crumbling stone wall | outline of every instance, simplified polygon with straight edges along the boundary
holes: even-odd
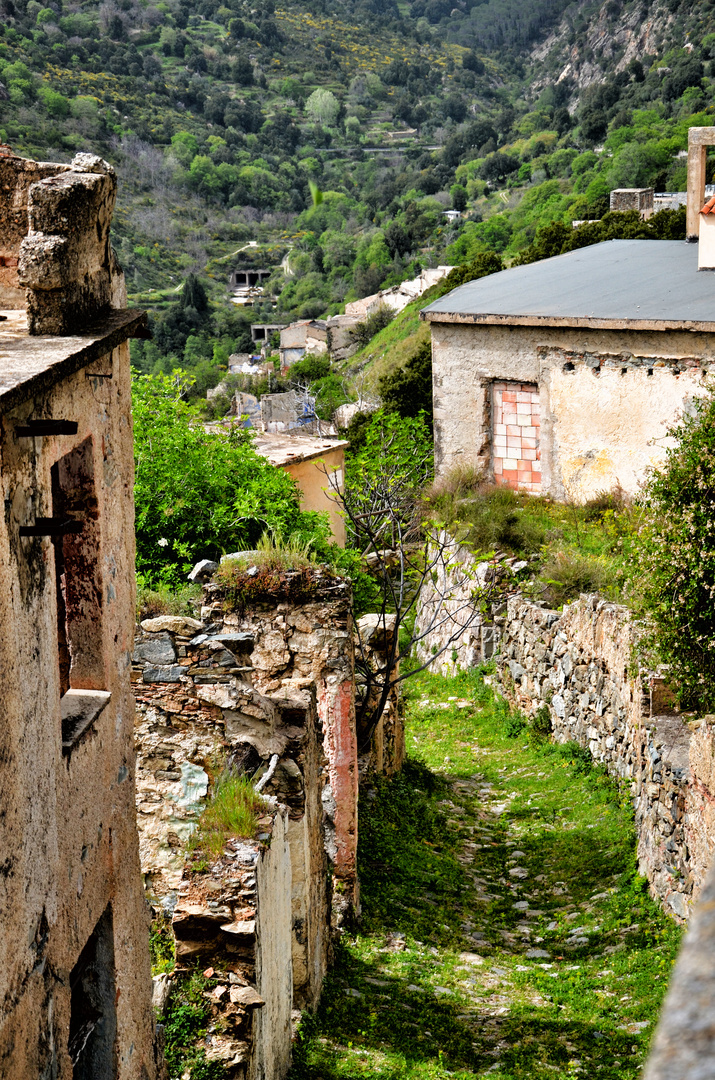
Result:
[[[210,999],[224,1034],[212,1036],[208,1054],[223,1062],[229,1076],[280,1080],[290,1063],[290,1010],[316,1006],[327,964],[331,930],[337,930],[357,904],[356,856],[358,776],[361,768],[391,773],[401,767],[404,754],[402,711],[395,691],[360,762],[355,724],[356,689],[349,584],[318,571],[314,595],[306,603],[265,601],[244,612],[232,611],[219,584],[207,582],[198,618],[165,615],[143,621],[135,639],[132,675],[136,697],[137,803],[142,868],[150,898],[173,915],[179,964],[199,963],[213,968],[219,982]],[[251,775],[271,801],[257,838],[230,843],[224,855],[199,875],[186,860],[185,845],[204,806],[212,779],[227,769]],[[395,620],[381,627],[377,616],[367,616],[362,631],[368,657],[385,664]],[[333,897],[328,892],[328,860],[332,871]]]
[[[126,307],[125,281],[110,244],[110,228],[116,197],[116,175],[109,163],[89,153],[77,154],[70,165],[32,162],[0,147],[0,189],[5,195],[0,201],[0,307],[26,309],[29,333],[45,335],[73,335],[114,308]]]
[[[316,1005],[327,962],[329,927],[326,854],[324,849],[320,774],[322,762],[314,697],[309,690],[293,688],[292,696],[265,696],[250,686],[251,668],[247,661],[255,642],[251,634],[198,633],[203,625],[196,620],[169,616],[145,621],[135,643],[134,671],[137,706],[137,804],[142,866],[149,894],[168,911],[174,910],[184,872],[186,843],[203,808],[211,780],[228,768],[255,775],[257,781],[273,764],[273,771],[263,790],[279,799],[286,810],[285,831],[291,869],[292,936],[293,984],[297,1005]]]
[[[177,974],[188,973],[198,964],[214,982],[208,996],[211,1020],[205,1043],[207,1060],[221,1062],[228,1080],[281,1080],[290,1066],[293,971],[286,959],[291,949],[291,856],[288,835],[289,809],[268,798],[265,812],[259,821],[261,839],[229,840],[221,857],[213,863],[209,872],[186,869],[178,887],[179,895],[172,921],[176,942]]]
[[[547,710],[557,741],[575,740],[614,775],[630,783],[638,842],[639,867],[666,908],[680,918],[686,919],[709,864],[715,833],[712,829],[712,810],[702,811],[713,802],[713,728],[708,721],[693,735],[689,724],[670,707],[663,686],[656,677],[644,681],[633,658],[637,632],[628,609],[585,595],[559,613],[542,608],[519,597],[509,599],[496,670],[499,688],[530,717]]]

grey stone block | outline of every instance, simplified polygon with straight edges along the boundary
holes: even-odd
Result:
[[[165,666],[148,666],[144,669],[143,676],[144,683],[170,683],[180,681],[181,676],[185,674],[186,670],[183,666],[177,665],[169,665]]]
[[[176,659],[176,655],[172,641],[168,633],[163,632],[136,646],[133,655],[133,662],[138,663],[145,662],[155,666],[173,664]]]

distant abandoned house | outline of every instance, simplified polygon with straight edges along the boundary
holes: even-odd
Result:
[[[710,217],[702,211],[705,194],[705,149],[715,143],[715,127],[690,129],[688,233],[693,240],[703,231],[700,245],[678,241],[613,240],[512,269],[464,284],[425,308],[422,314],[432,325],[435,461],[438,476],[459,465],[477,467],[494,483],[581,501],[619,484],[628,492],[635,492],[648,466],[664,459],[667,429],[704,389],[704,378],[715,371],[715,281],[712,274],[697,272],[715,267],[715,244],[709,243]]]
[[[80,153],[70,165],[34,163],[4,150],[0,151],[0,438],[2,442],[0,477],[5,510],[0,527],[0,672],[3,715],[0,742],[0,1076],[20,1080],[153,1080],[156,1076],[147,915],[140,879],[134,804],[133,702],[130,679],[134,623],[133,459],[128,338],[146,335],[144,313],[126,309],[123,280],[110,248],[109,232],[117,185],[113,169],[97,157]]]
[[[281,367],[282,372],[286,372],[293,364],[300,361],[307,355],[317,356],[327,354],[328,348],[328,333],[326,320],[302,320],[291,324],[283,329],[280,334],[280,346],[279,350]]]

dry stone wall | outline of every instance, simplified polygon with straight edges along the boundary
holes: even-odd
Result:
[[[507,560],[498,567],[476,562],[468,551],[451,541],[436,565],[434,579],[425,583],[416,621],[424,635],[418,651],[422,662],[445,675],[475,667],[497,650],[496,688],[530,717],[548,716],[556,741],[576,741],[612,774],[629,784],[634,807],[640,868],[664,906],[675,918],[686,919],[704,881],[715,847],[715,716],[691,722],[677,713],[661,678],[639,673],[636,656],[637,629],[627,608],[585,595],[559,612],[551,611],[513,591],[526,564]],[[492,571],[500,574],[504,600],[493,595],[487,622],[476,606]]]
[[[633,652],[637,632],[627,608],[584,595],[561,613],[544,609],[519,597],[509,599],[497,665],[497,679],[502,692],[529,716],[548,711],[556,741],[577,741],[614,775],[629,783],[634,806],[640,868],[668,911],[685,920],[710,862],[715,834],[712,824],[713,726],[706,721],[696,731],[668,705],[665,690],[657,678],[643,679],[636,666]]]
[[[145,621],[134,651],[137,710],[137,804],[142,866],[149,895],[169,912],[174,910],[184,876],[185,845],[204,806],[211,778],[227,769],[255,774],[257,780],[274,765],[263,791],[278,798],[288,813],[285,826],[291,869],[293,983],[297,1004],[311,1006],[317,1002],[327,961],[329,904],[321,790],[322,751],[319,747],[315,698],[308,690],[293,689],[293,697],[265,697],[244,680],[250,675],[247,653],[254,641],[248,634],[198,635],[199,621],[170,616]]]
[[[182,876],[172,922],[176,941],[177,973],[192,971],[198,963],[211,980],[207,998],[211,1017],[205,1042],[207,1060],[222,1063],[227,1078],[266,1080],[283,1077],[290,1066],[291,1018],[293,983],[291,965],[285,963],[291,949],[291,858],[288,837],[288,810],[274,798],[267,801],[265,815],[258,820],[261,831],[257,840],[230,840],[208,873],[187,869]]]

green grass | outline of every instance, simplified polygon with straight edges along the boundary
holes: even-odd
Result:
[[[648,1047],[680,937],[679,931],[652,900],[635,867],[635,839],[628,797],[577,746],[556,747],[534,733],[491,694],[480,676],[464,675],[451,680],[417,676],[407,691],[408,763],[401,777],[376,782],[363,793],[360,820],[360,870],[363,910],[360,933],[343,938],[316,1016],[303,1019],[291,1080],[423,1080],[453,1076],[516,1080],[596,1076],[616,1080],[637,1080]],[[544,949],[548,957],[527,957],[531,948]]]
[[[265,807],[264,800],[255,790],[250,779],[243,776],[226,776],[216,782],[212,796],[200,818],[196,829],[192,834],[187,845],[187,852],[196,852],[217,857],[222,854],[226,842],[230,837],[248,838],[254,835],[261,810]]]
[[[554,501],[550,498],[487,484],[475,469],[458,469],[433,486],[424,499],[425,511],[429,516],[446,523],[450,531],[478,554],[499,551],[528,558],[534,562],[531,583],[523,579],[524,592],[557,608],[583,592],[599,592],[609,599],[623,601],[627,595],[624,550],[638,527],[639,509],[628,502],[622,491],[604,492],[582,505]]]

